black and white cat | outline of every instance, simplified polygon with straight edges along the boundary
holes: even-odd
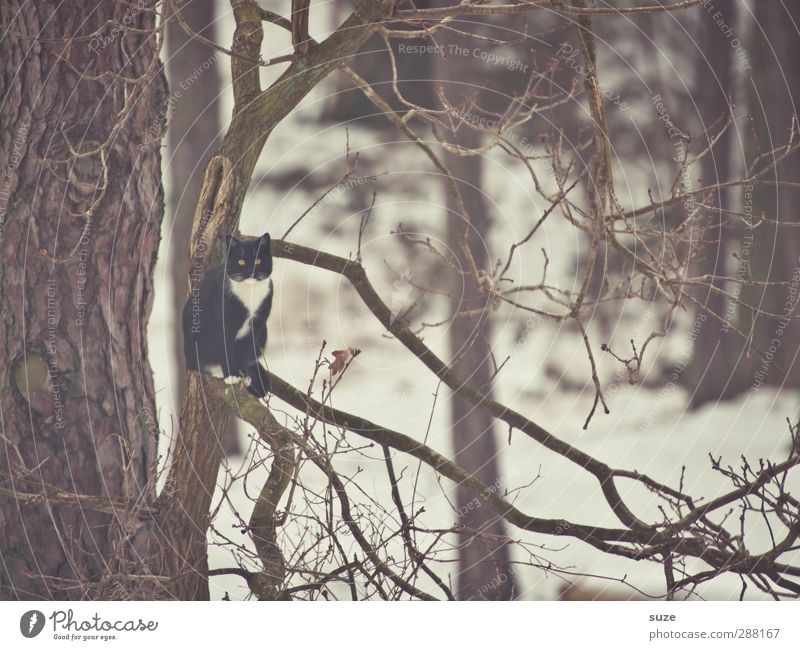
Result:
[[[234,383],[244,376],[249,380],[248,391],[260,398],[266,396],[270,389],[268,374],[264,364],[267,339],[267,320],[272,306],[273,288],[271,276],[273,264],[270,248],[270,237],[268,233],[257,239],[239,241],[230,235],[226,239],[228,250],[226,264],[207,272],[199,286],[194,287],[183,311],[184,352],[188,368],[226,379],[226,383]]]

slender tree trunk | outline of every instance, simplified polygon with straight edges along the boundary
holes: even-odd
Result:
[[[176,403],[181,403],[186,387],[186,377],[180,316],[187,293],[187,277],[189,246],[193,217],[205,166],[220,142],[221,126],[219,101],[222,89],[220,65],[228,65],[228,57],[218,52],[198,39],[191,38],[176,19],[167,24],[167,59],[166,70],[174,105],[171,111],[167,142],[169,189],[167,199],[168,227],[164,234],[168,243],[168,263],[173,295],[174,334],[171,364],[177,378],[175,397]],[[211,41],[218,42],[215,20],[215,3],[198,0],[183,0],[179,3],[182,17],[193,30]],[[220,423],[219,435],[225,452],[231,454],[240,451],[237,433],[237,421],[226,416]]]
[[[459,486],[455,493],[463,531],[459,536],[458,598],[466,600],[511,600],[515,594],[515,582],[505,539],[505,525],[485,502],[481,502],[466,488]],[[492,372],[490,308],[485,295],[480,294],[459,245],[464,231],[464,223],[446,181],[443,190],[447,197],[447,234],[449,250],[455,254],[464,273],[452,278],[450,305],[451,315],[460,311],[479,310],[481,315],[455,318],[449,325],[449,336],[453,370],[468,382],[491,396],[490,380]],[[501,493],[504,488],[499,473],[499,462],[492,417],[457,395],[453,395],[450,402],[455,463]],[[478,269],[488,270],[490,266],[487,240],[491,225],[491,216],[481,189],[483,182],[482,157],[445,154],[446,163],[456,179],[471,220],[469,239]],[[433,78],[442,84],[454,105],[460,105],[465,95],[472,95],[475,90],[456,83],[448,88],[448,81],[477,83],[473,59],[463,56],[434,57]],[[481,133],[465,127],[459,130],[455,139],[462,147],[475,148],[481,145]],[[443,34],[437,42],[445,48],[452,43],[464,44],[455,37]]]
[[[4,0],[0,5],[2,29],[0,75],[0,197],[2,264],[0,268],[0,338],[3,351],[0,366],[0,434],[0,599],[132,598],[161,596],[153,581],[140,579],[149,564],[152,539],[146,507],[154,501],[155,454],[158,430],[146,335],[152,300],[152,279],[163,212],[159,147],[143,145],[145,135],[157,119],[166,94],[155,35],[117,30],[122,25],[145,30],[154,26],[154,15],[133,3],[101,2],[85,4]]]
[[[169,210],[168,229],[165,233],[169,246],[169,267],[174,297],[173,306],[175,314],[180,314],[186,297],[189,242],[196,201],[205,166],[210,156],[217,149],[220,132],[219,97],[221,86],[219,65],[227,65],[227,58],[197,39],[190,38],[178,21],[172,20],[167,25],[167,57],[166,70],[172,95],[177,98],[172,108],[167,138],[169,190],[167,200]],[[216,41],[214,3],[195,0],[184,0],[179,3],[182,16],[192,29],[211,40]],[[185,364],[183,356],[181,328],[177,325],[173,364],[178,373],[179,389],[176,394],[181,397],[185,388]]]
[[[505,539],[505,524],[487,504],[476,499],[474,493],[460,485],[457,489],[456,500],[464,529],[460,535],[459,556],[458,594],[460,599],[493,600],[509,600],[515,597],[515,582]],[[479,295],[465,261],[459,253],[459,264],[467,273],[456,278],[451,290],[450,310],[454,314],[461,310],[482,310],[482,315],[456,318],[450,323],[449,336],[453,372],[491,397],[490,381],[492,372],[490,306],[485,295]],[[455,463],[501,493],[505,488],[499,476],[499,453],[494,436],[493,417],[456,394],[450,400]],[[470,240],[476,263],[481,270],[490,267],[486,241],[491,225],[488,209],[480,189],[482,181],[481,158],[448,155],[447,162],[459,186],[472,219]],[[448,204],[448,242],[451,251],[458,251],[464,224],[450,198]],[[479,133],[472,131],[460,133],[459,144],[470,147],[479,146]]]
[[[686,373],[686,382],[691,395],[691,404],[696,407],[705,403],[733,397],[746,388],[736,381],[734,370],[746,344],[730,328],[724,328],[718,320],[709,317],[699,328],[692,358]],[[736,79],[734,67],[734,51],[728,38],[718,24],[705,12],[701,12],[699,38],[705,45],[703,52],[708,62],[700,60],[696,94],[703,129],[708,129],[731,116],[736,88]],[[709,215],[705,237],[709,242],[700,250],[692,274],[699,275],[730,276],[730,250],[732,237],[730,217],[718,212]],[[734,168],[732,157],[736,140],[736,128],[731,128],[718,141],[702,165],[702,183],[707,185],[729,181]],[[695,297],[712,312],[724,320],[732,307],[723,295],[708,288]],[[721,210],[732,209],[735,191],[722,189],[711,199]],[[732,0],[718,0],[716,7],[731,24],[735,21],[736,3]],[[715,279],[714,286],[731,291],[733,287]]]
[[[747,333],[752,327],[754,343],[761,351],[753,354],[745,370],[747,387],[756,390],[765,385],[796,388],[800,385],[800,364],[796,361],[800,346],[800,325],[797,320],[797,282],[800,277],[800,241],[795,228],[764,223],[747,233],[754,238],[748,259],[754,279],[795,284],[794,288],[789,284],[762,289],[746,288],[741,292],[745,300],[777,315],[773,317],[761,315],[754,321],[749,314],[739,310],[740,327]],[[800,5],[788,2],[776,7],[769,3],[755,3],[749,48],[752,60],[752,82],[748,81],[749,93],[749,111],[753,116],[754,130],[762,151],[786,145],[793,122],[796,134],[798,109],[800,105],[800,70],[796,64],[797,25],[800,20]],[[796,151],[764,179],[768,183],[783,183],[777,187],[766,184],[744,189],[743,212],[753,214],[755,220],[762,212],[767,218],[793,222],[798,222],[798,190],[790,185],[800,183],[800,156]]]

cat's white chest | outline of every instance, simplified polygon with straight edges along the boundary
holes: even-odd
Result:
[[[251,278],[237,282],[228,280],[228,291],[239,300],[248,312],[244,322],[236,335],[236,338],[241,338],[247,335],[250,330],[252,318],[259,307],[272,293],[273,289],[272,280],[269,278],[262,280],[258,280]]]

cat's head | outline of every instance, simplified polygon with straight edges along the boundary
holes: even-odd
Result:
[[[273,262],[270,250],[270,235],[266,233],[259,238],[240,240],[230,235],[226,237],[227,250],[226,267],[226,273],[230,279],[237,282],[250,279],[264,280],[272,274]]]

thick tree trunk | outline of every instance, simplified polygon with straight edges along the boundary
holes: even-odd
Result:
[[[161,596],[153,580],[144,579],[152,547],[147,508],[154,500],[155,452],[159,432],[145,335],[152,302],[152,278],[163,212],[159,146],[147,146],[144,138],[157,120],[165,94],[155,35],[123,31],[121,27],[153,28],[154,16],[134,3],[98,2],[87,5],[41,0],[36,3],[6,0],[0,6],[3,31],[0,71],[0,205],[3,265],[0,269],[0,337],[4,353],[0,371],[3,444],[0,453],[0,597],[10,599],[129,598]]]

